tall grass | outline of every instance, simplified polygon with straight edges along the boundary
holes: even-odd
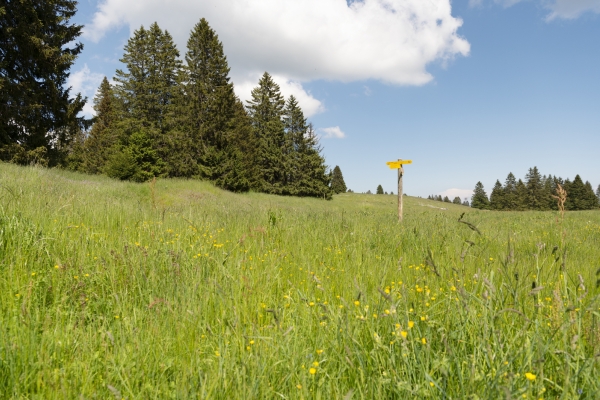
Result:
[[[0,398],[324,398],[403,398],[411,396],[442,398],[597,398],[600,393],[600,344],[598,270],[600,263],[600,214],[596,211],[566,213],[563,220],[554,212],[486,213],[450,204],[439,210],[440,203],[407,197],[403,224],[397,224],[395,196],[342,194],[329,201],[222,192],[205,182],[161,179],[151,184],[134,184],[65,172],[0,164]]]

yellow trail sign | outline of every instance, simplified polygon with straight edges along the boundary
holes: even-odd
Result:
[[[397,169],[401,168],[401,165],[410,164],[412,164],[412,160],[399,160],[397,161],[391,161],[386,163],[389,167],[391,169]]]

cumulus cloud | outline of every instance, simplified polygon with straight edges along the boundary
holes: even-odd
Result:
[[[105,75],[91,72],[86,63],[79,71],[71,74],[67,80],[67,87],[71,87],[71,94],[74,95],[80,92],[84,97],[87,96],[88,100],[83,108],[82,112],[85,117],[91,117],[95,115],[92,104],[93,104],[93,98],[104,76]]]
[[[289,79],[283,76],[272,75],[273,80],[279,85],[283,96],[287,99],[290,95],[294,95],[306,118],[325,111],[325,106],[321,101],[313,97],[311,93],[303,88],[300,82]],[[234,88],[237,96],[246,104],[246,101],[251,99],[251,90],[258,85],[261,74],[255,74],[238,80],[239,83],[235,84]]]
[[[334,138],[339,139],[345,138],[345,133],[341,130],[339,126],[334,126],[336,127],[320,128],[319,127],[318,132],[322,133],[324,135],[322,137],[326,139],[330,138]]]
[[[314,112],[323,111],[323,105],[302,89],[301,83],[320,79],[346,82],[372,79],[399,85],[421,85],[433,80],[426,68],[428,64],[438,61],[446,62],[456,56],[467,56],[470,49],[470,44],[456,33],[463,21],[452,16],[450,0],[365,0],[348,3],[344,0],[205,0],[196,2],[187,0],[102,0],[93,19],[84,30],[85,37],[98,42],[108,30],[125,25],[132,31],[155,21],[172,34],[181,52],[184,53],[189,32],[202,16],[206,18],[222,40],[231,68],[232,80],[241,87],[258,81],[250,79],[266,71],[287,80],[287,91],[302,94]]]
[[[466,198],[470,201],[471,198],[473,194],[473,190],[471,189],[466,189],[450,188],[438,194],[442,196],[442,197],[446,196],[451,200],[452,200],[457,196],[463,200]]]

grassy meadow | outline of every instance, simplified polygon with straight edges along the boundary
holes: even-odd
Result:
[[[600,397],[600,274],[600,211],[566,212],[563,220],[557,212],[488,212],[407,196],[403,225],[397,222],[395,195],[340,194],[331,201],[224,192],[203,181],[165,180],[142,184],[119,182],[102,177],[0,163],[0,398],[5,399],[232,399],[383,399],[421,397],[456,399],[467,398],[595,399]]]

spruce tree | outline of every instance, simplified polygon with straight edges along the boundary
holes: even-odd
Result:
[[[252,122],[253,132],[256,139],[256,160],[259,170],[255,189],[268,193],[279,194],[284,193],[285,163],[283,155],[283,149],[285,145],[285,132],[283,120],[283,112],[285,103],[279,87],[266,71],[259,81],[258,87],[254,88],[251,93],[252,99],[247,102],[247,110]]]
[[[544,195],[544,189],[541,176],[536,166],[529,169],[528,173],[526,176],[527,197],[526,199],[527,209],[536,210],[542,210],[546,209],[547,201]]]
[[[116,143],[117,139],[113,126],[116,118],[115,102],[112,87],[105,76],[94,99],[94,108],[96,115],[94,119],[94,123],[87,138],[84,143],[82,149],[82,164],[80,169],[88,173],[96,174],[101,172],[108,158],[110,150]]]
[[[461,200],[459,196],[457,196],[453,199],[452,203],[455,204],[460,205],[462,204]]]
[[[75,42],[81,33],[82,25],[73,24],[69,22],[75,14],[77,2],[73,0],[50,0],[38,1],[25,0],[21,1],[3,1],[0,11],[0,160],[28,163],[39,157],[44,158],[43,163],[55,165],[63,161],[70,143],[79,132],[88,126],[88,121],[76,115],[82,110],[86,100],[79,94],[72,96],[69,88],[65,87],[70,68],[83,48],[83,44]]]
[[[528,209],[528,191],[526,185],[520,178],[516,184],[515,197],[515,210],[522,211]]]
[[[599,202],[600,200],[600,185],[598,185],[596,192],[596,196],[598,199]]]
[[[334,194],[343,193],[346,191],[346,186],[340,167],[336,165],[334,169],[333,170],[331,182],[331,189]]]
[[[504,192],[501,204],[503,210],[516,210],[518,207],[516,188],[517,182],[515,177],[511,171],[507,176],[505,183],[503,188]]]
[[[490,195],[490,209],[495,210],[500,210],[504,209],[504,203],[505,205],[504,196],[504,190],[499,180],[497,180],[492,191]]]
[[[125,53],[120,61],[125,64],[126,70],[117,70],[115,79],[120,85],[116,86],[118,95],[122,98],[124,104],[131,117],[139,121],[145,126],[153,125],[159,129],[163,129],[163,123],[176,90],[177,78],[181,65],[178,52],[170,34],[166,31],[162,31],[155,21],[147,31],[143,26],[136,30],[125,46]]]
[[[183,108],[184,124],[189,144],[179,150],[197,166],[200,177],[214,181],[221,187],[239,190],[247,186],[248,176],[246,165],[241,164],[243,157],[240,151],[241,143],[236,143],[240,138],[236,132],[240,127],[240,122],[248,123],[244,115],[240,115],[236,97],[229,76],[229,67],[221,42],[215,32],[203,17],[195,26],[187,43],[186,66],[182,81],[184,81],[183,104],[178,106]],[[232,174],[232,167],[236,172]]]
[[[382,194],[384,193],[383,188],[381,185],[378,185],[376,189],[376,194]]]
[[[481,209],[489,209],[489,200],[483,186],[482,182],[477,182],[476,187],[475,185],[474,193],[471,200],[471,207]]]
[[[600,205],[598,199],[595,194],[591,184],[588,180],[585,183],[585,201],[586,209],[595,209],[599,207]]]
[[[306,186],[307,182],[304,176],[306,170],[306,166],[302,164],[306,161],[305,157],[307,154],[308,149],[306,145],[305,138],[308,128],[306,119],[295,97],[292,94],[286,103],[283,115],[285,134],[282,150],[285,164],[284,183],[284,190],[285,194],[295,195],[303,191],[301,186]]]

